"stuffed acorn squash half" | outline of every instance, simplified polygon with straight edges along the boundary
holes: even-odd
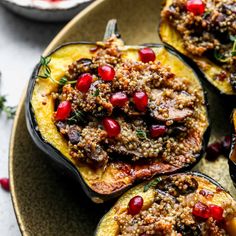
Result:
[[[160,177],[148,183],[143,183],[133,188],[124,194],[111,209],[101,220],[94,235],[97,236],[121,236],[125,235],[134,236],[147,236],[151,235],[170,236],[178,235],[187,236],[217,236],[234,236],[236,231],[236,203],[229,193],[224,190],[217,182],[205,175],[199,173],[191,172],[190,173],[178,174]]]
[[[196,74],[181,57],[163,45],[137,46],[125,46],[115,33],[116,21],[112,20],[108,23],[104,42],[92,43],[71,43],[63,45],[46,57],[42,57],[29,83],[26,107],[28,128],[34,141],[62,169],[74,175],[79,180],[88,196],[95,202],[100,202],[119,195],[136,181],[145,179],[157,175],[179,171],[193,166],[201,157],[208,139],[208,118],[204,91]]]
[[[161,22],[159,28],[159,33],[163,42],[171,46],[194,61],[205,76],[208,81],[223,94],[228,95],[236,95],[236,0],[217,0],[213,1],[209,0],[166,0],[164,8],[161,14]]]

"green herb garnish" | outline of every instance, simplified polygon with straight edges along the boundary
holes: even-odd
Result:
[[[205,19],[206,17],[210,15],[212,11],[210,10],[206,11],[205,11],[202,17]]]
[[[68,81],[66,77],[63,77],[59,80],[59,84],[62,86],[64,86]]]
[[[162,181],[162,178],[160,177],[157,178],[151,181],[146,185],[144,187],[143,191],[145,192],[149,190],[149,188],[155,187],[156,185]]]
[[[235,36],[231,35],[229,37],[232,42],[235,42],[236,40],[236,34]]]
[[[231,53],[232,56],[236,56],[236,36],[234,36],[230,35],[230,40],[233,41],[233,45]]]
[[[98,88],[97,88],[94,93],[93,96],[96,97],[99,95],[100,91]]]
[[[7,116],[8,119],[13,119],[15,115],[16,111],[16,106],[6,106],[5,104],[7,100],[6,101],[6,97],[5,95],[1,95],[0,98],[0,115],[3,112],[5,112]]]
[[[230,60],[230,57],[226,57],[222,54],[221,54],[217,51],[215,49],[214,53],[214,57],[219,61],[222,62],[226,62]],[[230,40],[234,43],[233,44],[231,51],[231,57],[236,56],[236,36],[231,35],[229,36]]]
[[[45,57],[41,56],[40,60],[40,64],[42,68],[42,72],[39,76],[38,74],[38,78],[46,79],[50,77],[51,77],[51,70],[49,66],[51,59],[50,57]]]
[[[49,65],[51,61],[51,58],[49,57],[45,57],[41,56],[40,62],[41,68],[41,72],[37,77],[41,79],[50,79],[53,83],[57,83],[57,84],[65,86],[63,85],[68,84],[73,84],[77,82],[77,80],[71,81],[67,81],[69,80],[65,77],[63,77],[58,81],[53,78],[51,74],[51,70]]]
[[[214,52],[214,56],[218,61],[223,62],[227,62],[230,58],[225,57],[224,55],[220,53],[216,50]]]
[[[76,110],[75,112],[74,110],[72,117],[71,116],[68,120],[67,119],[68,123],[73,124],[79,122],[86,123],[86,114],[82,111]]]
[[[214,56],[216,59],[217,60],[221,62],[226,62],[230,60],[230,57],[226,57],[218,52],[218,51],[215,50],[214,52]],[[233,43],[233,46],[231,50],[231,55],[232,57],[236,56],[236,36],[230,35],[229,36],[230,41],[234,42]]]
[[[0,95],[0,115],[3,112],[5,112],[7,116],[7,119],[13,119],[15,115],[16,111],[16,106],[7,106],[6,103],[7,102],[6,95]],[[1,84],[1,71],[0,73],[0,86]]]
[[[147,139],[147,135],[145,131],[141,130],[136,130],[136,136],[137,134],[138,138],[143,139]]]

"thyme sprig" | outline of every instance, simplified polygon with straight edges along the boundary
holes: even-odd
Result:
[[[205,19],[212,13],[212,10],[209,10],[205,11],[205,12],[202,17]]]
[[[137,128],[136,133],[137,137],[140,139],[147,139],[147,135],[145,131],[138,129]]]
[[[59,81],[59,85],[64,86],[68,81],[66,77],[62,77]]]
[[[3,112],[5,112],[7,116],[7,119],[13,119],[15,115],[16,111],[16,106],[7,106],[6,103],[7,102],[6,95],[0,95],[0,115]],[[0,74],[0,85],[1,83],[1,72]]]
[[[159,177],[151,181],[147,184],[145,185],[143,191],[145,192],[149,190],[150,188],[154,187],[163,180],[161,179],[163,178]]]
[[[86,123],[86,115],[83,111],[77,110],[75,111],[74,111],[72,116],[67,120],[69,124],[73,124],[79,122]]]
[[[51,62],[51,58],[49,57],[45,57],[41,56],[40,61],[40,66],[41,64],[42,71],[40,75],[38,75],[38,78],[46,79],[51,77],[51,70],[49,66],[50,62]]]
[[[93,94],[94,98],[95,97],[99,96],[100,90],[97,88]]]
[[[230,60],[230,58],[228,57],[226,57],[220,53],[216,50],[215,49],[214,54],[215,59],[216,59],[221,62],[226,62]]]
[[[229,58],[236,56],[236,36],[230,35],[230,37],[229,35],[230,39],[233,43],[233,45],[231,51],[231,55],[229,57],[225,57],[224,55],[220,53],[216,50],[214,52],[214,56],[218,61],[223,62],[227,62],[231,59]]]
[[[78,81],[76,80],[70,81],[65,77],[63,77],[58,81],[53,78],[51,74],[51,69],[49,65],[51,61],[51,58],[49,57],[45,57],[41,56],[40,63],[41,68],[41,72],[38,76],[37,74],[37,78],[42,79],[49,79],[54,83],[64,86],[66,84],[74,84]]]
[[[0,98],[0,115],[3,112],[5,112],[7,116],[8,119],[13,119],[15,115],[16,111],[16,106],[8,106],[5,104],[7,100],[5,95],[1,95]]]
[[[233,45],[231,53],[232,56],[236,56],[236,36],[230,35],[230,39],[233,43]]]

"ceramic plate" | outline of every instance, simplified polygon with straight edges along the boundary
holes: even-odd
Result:
[[[99,220],[102,216],[113,203],[112,202],[101,205],[97,205],[91,202],[85,195],[77,184],[72,182],[59,173],[55,172],[53,167],[47,161],[47,157],[35,146],[26,129],[24,111],[24,95],[19,106],[13,129],[10,148],[10,175],[12,191],[11,191],[14,207],[21,231],[23,236],[48,235],[53,236],[68,235],[87,236],[92,235]],[[103,39],[103,34],[107,21],[112,18],[116,18],[118,21],[119,30],[127,44],[155,43],[160,42],[158,37],[157,30],[161,5],[161,1],[155,0],[119,0],[119,4],[113,0],[98,0],[92,4],[73,19],[56,37],[48,47],[44,53],[45,55],[61,43],[71,41],[95,41]],[[223,100],[218,96],[209,91],[210,113],[210,117],[212,121],[212,139],[225,134],[228,132],[229,120],[231,110],[230,103]],[[210,162],[205,159],[203,159],[196,168],[214,178],[218,181],[236,197],[236,192],[229,177],[228,170],[227,159],[221,156],[216,162]]]

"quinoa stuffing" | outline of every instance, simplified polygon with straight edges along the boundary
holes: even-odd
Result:
[[[178,174],[167,177],[162,177],[162,180],[153,188],[155,189],[154,196],[151,202],[144,207],[143,207],[147,198],[139,196],[135,196],[130,200],[126,210],[123,210],[115,215],[114,218],[118,225],[118,230],[117,235],[122,236],[142,236],[146,235],[165,236],[192,236],[196,235],[209,236],[218,236],[235,235],[231,233],[232,225],[225,223],[229,222],[236,217],[236,205],[232,198],[222,199],[220,203],[214,204],[212,202],[215,197],[220,199],[219,195],[224,193],[218,191],[217,186],[212,185],[208,180],[206,184],[202,185],[201,178],[190,174]],[[203,188],[202,186],[209,186],[212,192],[211,197],[204,196],[200,193],[208,190]]]
[[[203,112],[205,105],[204,95],[201,88],[190,86],[188,79],[177,77],[169,66],[163,65],[155,59],[155,52],[151,48],[140,49],[137,53],[141,59],[133,60],[125,57],[125,50],[120,50],[115,37],[113,37],[103,44],[99,44],[91,59],[85,58],[79,60],[70,65],[65,73],[66,81],[75,81],[75,83],[67,83],[59,87],[59,91],[52,94],[56,104],[54,118],[55,125],[68,142],[70,154],[74,160],[97,167],[104,167],[110,163],[120,161],[127,163],[148,163],[161,162],[170,164],[178,168],[195,162],[202,147],[202,137],[208,124],[207,115]],[[147,50],[150,56],[142,55],[142,50]]]
[[[200,0],[195,2],[191,0],[173,0],[171,5],[167,8],[163,10],[161,15],[165,19],[181,34],[185,48],[189,53],[195,56],[206,56],[217,64],[221,66],[222,70],[219,74],[215,74],[215,79],[222,81],[227,80],[231,83],[233,89],[236,89],[236,0],[216,0],[212,1],[208,0]]]

